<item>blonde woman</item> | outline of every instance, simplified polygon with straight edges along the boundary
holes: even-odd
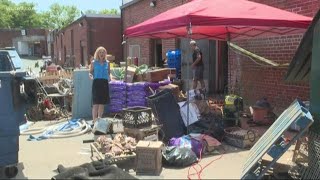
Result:
[[[109,91],[110,69],[110,65],[106,58],[107,50],[103,47],[98,47],[95,52],[93,61],[90,65],[90,70],[89,77],[93,80],[92,89],[92,100],[93,106],[92,110],[93,124],[95,123],[97,118],[101,118],[103,114],[105,104],[109,104],[110,102]]]

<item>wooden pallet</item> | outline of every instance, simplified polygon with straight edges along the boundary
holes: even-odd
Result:
[[[51,85],[58,82],[61,78],[70,79],[72,79],[73,75],[73,72],[71,70],[67,70],[67,71],[48,72],[46,72],[40,73],[39,77],[39,81],[44,85]]]

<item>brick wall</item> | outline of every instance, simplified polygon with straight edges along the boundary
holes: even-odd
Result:
[[[303,100],[309,100],[309,91],[310,89],[308,83],[288,83],[284,82],[284,78],[287,72],[287,68],[280,68],[268,67],[259,65],[248,58],[235,53],[229,48],[229,84],[239,90],[241,90],[241,94],[244,98],[246,103],[249,104],[255,103],[259,99],[266,96],[268,99],[275,108],[275,112],[279,113],[289,106],[292,101],[296,98],[299,98]],[[233,42],[236,44],[252,52],[268,59],[273,60],[278,63],[290,63],[295,53],[303,35],[302,33],[297,35],[284,36],[264,38]],[[257,2],[262,3],[296,13],[308,16],[313,17],[320,7],[320,0],[270,0],[251,0]]]
[[[122,48],[121,44],[122,42],[121,23],[121,19],[119,18],[107,18],[109,19],[101,18],[92,18],[90,19],[89,20],[91,29],[90,30],[91,34],[90,38],[91,44],[91,48],[90,53],[93,55],[97,47],[101,46],[105,47],[108,53],[114,55],[116,59],[116,61],[122,61]]]
[[[188,1],[186,0],[166,0],[156,1],[156,7],[150,7],[149,5],[151,1],[147,0],[140,0],[140,1],[130,6],[126,7],[122,9],[122,21],[124,30],[129,27],[135,25],[153,17],[174,7],[180,6]],[[129,49],[128,48],[129,45],[140,45],[140,57],[139,64],[144,64],[154,65],[153,53],[154,49],[154,43],[151,39],[137,38],[130,38],[124,48],[124,57],[128,56]],[[164,58],[166,51],[172,49],[176,49],[178,45],[178,41],[175,39],[168,39],[166,40],[162,40],[162,52]]]
[[[74,66],[77,67],[81,64],[84,65],[81,61],[83,56],[84,62],[88,62],[90,54],[93,56],[95,51],[97,47],[101,46],[105,47],[108,52],[116,57],[116,61],[122,59],[121,34],[121,22],[120,18],[87,18],[75,23],[71,24],[66,28],[59,32],[54,39],[54,54],[57,64],[61,65],[65,64],[66,60],[68,56],[74,56],[75,61]],[[72,46],[72,37],[71,33],[73,30],[73,49]],[[59,51],[61,54],[61,60],[59,60]],[[83,26],[78,26],[80,22]],[[83,47],[83,54],[81,46]]]
[[[8,47],[12,47],[13,45],[13,38],[17,37],[21,35],[21,31],[20,30],[8,29],[0,29],[0,48]]]
[[[79,25],[80,22],[71,25],[62,31],[58,32],[54,39],[54,59],[55,63],[60,65],[64,65],[68,56],[70,57],[74,54],[75,62],[75,66],[78,66],[81,62],[81,50],[80,41],[84,41],[87,48],[87,29],[88,27],[87,22],[84,18],[81,22],[82,24],[81,28]],[[73,38],[74,42],[73,47],[73,51],[72,53],[71,42],[71,31],[73,31]],[[85,57],[86,60],[89,57]]]

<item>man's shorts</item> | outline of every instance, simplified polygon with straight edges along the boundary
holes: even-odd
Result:
[[[204,68],[204,66],[196,66],[193,70],[193,80],[203,80]]]

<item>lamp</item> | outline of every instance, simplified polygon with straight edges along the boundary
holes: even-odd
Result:
[[[150,3],[150,7],[155,7],[156,5],[156,0],[152,0]]]

